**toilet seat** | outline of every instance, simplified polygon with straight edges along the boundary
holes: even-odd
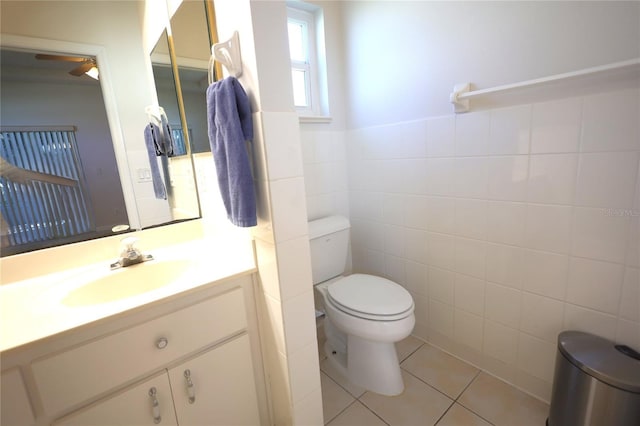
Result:
[[[403,319],[412,314],[414,309],[413,299],[410,293],[395,282],[380,277],[364,274],[353,274],[331,283],[327,288],[328,299],[336,308],[343,312],[360,318],[381,321],[391,321]]]

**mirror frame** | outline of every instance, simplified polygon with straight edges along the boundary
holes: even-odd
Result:
[[[94,56],[100,71],[100,84],[117,165],[128,217],[130,229],[137,230],[141,228],[132,179],[129,169],[127,156],[122,128],[120,124],[120,118],[115,97],[111,83],[112,79],[106,49],[98,45],[63,41],[8,34],[3,34],[0,40],[0,44],[2,48],[30,51],[36,53],[44,51],[62,54],[72,54]]]
[[[168,48],[175,87],[181,125],[184,130],[188,129],[185,108],[182,93],[182,88],[179,76],[179,72],[172,31],[170,23],[166,27]],[[195,170],[195,166],[192,155],[191,142],[188,131],[183,131],[183,135],[185,139],[186,153],[191,159],[193,169]],[[197,191],[197,181],[196,183],[196,193]]]
[[[205,11],[208,28],[209,40],[210,47],[219,42],[216,19],[215,7],[213,1],[214,0],[203,0],[205,5]],[[218,77],[222,76],[222,66],[220,62],[216,61],[214,65],[215,71],[215,76]]]

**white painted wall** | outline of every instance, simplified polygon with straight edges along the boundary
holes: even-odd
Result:
[[[481,89],[633,58],[640,56],[639,4],[635,2],[604,1],[600,2],[553,2],[525,1],[501,2],[474,1],[460,2],[406,1],[345,1],[343,5],[346,87],[350,107],[348,114],[349,127],[356,128],[446,114],[451,112],[448,98],[454,84],[471,82]]]

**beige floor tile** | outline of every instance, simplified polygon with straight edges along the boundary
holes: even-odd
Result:
[[[437,426],[491,426],[491,424],[462,406],[456,403],[455,403],[437,424]]]
[[[473,379],[480,370],[430,345],[426,344],[416,351],[401,364],[402,368],[444,393],[455,400],[465,388]]]
[[[328,426],[386,426],[386,423],[384,422],[362,404],[360,402],[356,401],[328,424]]]
[[[406,425],[410,426],[419,425],[433,425],[445,412],[454,401],[404,371],[402,373],[405,386],[405,390],[401,395],[393,397],[384,396],[367,391],[359,400],[391,426],[397,426]]]
[[[548,405],[505,383],[485,373],[481,373],[464,392],[457,402],[498,426],[513,426],[544,425],[548,414]]]
[[[421,340],[412,336],[408,336],[408,337],[399,342],[395,344],[398,357],[399,361],[401,362],[405,359],[425,343]]]
[[[323,414],[325,423],[329,421],[335,417],[353,402],[355,398],[347,392],[324,373],[321,373],[321,383],[323,406]]]
[[[364,394],[365,391],[366,390],[352,383],[334,367],[328,359],[325,359],[320,362],[321,371],[328,375],[332,379],[352,395],[357,398]]]

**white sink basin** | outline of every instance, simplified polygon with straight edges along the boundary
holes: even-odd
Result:
[[[182,276],[188,272],[191,262],[185,259],[160,261],[154,260],[111,271],[106,271],[104,276],[94,279],[71,290],[62,300],[63,305],[74,307],[106,303],[122,300],[155,290],[174,283]]]

